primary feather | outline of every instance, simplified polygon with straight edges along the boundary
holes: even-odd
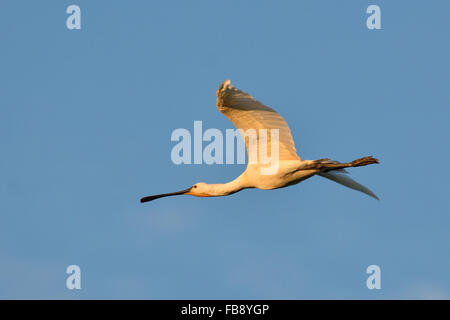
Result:
[[[364,193],[378,200],[380,199],[371,191],[371,190],[355,181],[347,175],[334,171],[330,171],[328,172],[324,172],[318,173],[318,175],[343,185],[347,187]]]

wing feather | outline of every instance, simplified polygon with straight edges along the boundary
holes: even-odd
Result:
[[[317,175],[319,175],[325,178],[326,178],[343,185],[347,187],[364,193],[378,200],[380,199],[371,191],[371,190],[364,186],[360,184],[348,176],[349,175],[339,173],[337,172],[330,171],[328,172],[322,172]]]
[[[224,114],[235,126],[237,129],[241,129],[245,132],[249,129],[254,129],[257,136],[258,147],[260,138],[259,129],[267,129],[267,138],[268,144],[267,149],[269,153],[271,149],[270,129],[279,129],[279,160],[301,160],[296,152],[295,146],[289,126],[281,115],[271,108],[261,103],[250,95],[232,86],[230,80],[226,80],[219,87],[217,91],[217,106],[220,112]],[[245,141],[248,154],[249,152],[249,140],[242,137]]]

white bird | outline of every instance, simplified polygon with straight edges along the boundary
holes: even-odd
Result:
[[[255,130],[257,134],[257,139],[254,143],[259,146],[260,138],[259,129],[279,129],[278,170],[272,174],[262,174],[261,169],[268,166],[257,158],[253,163],[249,162],[244,172],[233,181],[222,184],[209,184],[201,182],[195,184],[187,189],[176,192],[148,196],[141,199],[142,203],[169,196],[180,195],[191,195],[199,197],[227,196],[247,188],[256,188],[266,190],[281,188],[296,184],[315,175],[319,175],[348,187],[362,192],[376,199],[379,199],[374,193],[348,176],[344,168],[363,166],[378,163],[378,160],[370,156],[362,158],[346,163],[340,163],[329,159],[309,160],[302,160],[297,154],[291,132],[284,118],[273,109],[264,105],[248,94],[232,86],[228,79],[219,86],[217,93],[217,108],[234,124],[237,129],[241,129],[245,132],[249,129]],[[250,140],[243,137],[248,155],[250,156]],[[271,150],[271,138],[268,134],[265,138],[267,143],[267,150]]]

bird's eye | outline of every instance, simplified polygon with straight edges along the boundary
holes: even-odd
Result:
[[[196,184],[195,186],[194,184],[193,188],[197,188]]]

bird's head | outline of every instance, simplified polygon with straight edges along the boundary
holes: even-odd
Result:
[[[200,197],[209,197],[210,195],[210,185],[207,184],[202,182],[200,182],[195,184],[191,187],[191,188],[189,192],[185,193],[186,194],[195,196]]]
[[[200,182],[187,189],[181,191],[156,195],[148,196],[141,198],[140,202],[142,203],[154,200],[159,198],[178,195],[191,195],[199,197],[207,197],[211,196],[210,189],[210,185]]]

